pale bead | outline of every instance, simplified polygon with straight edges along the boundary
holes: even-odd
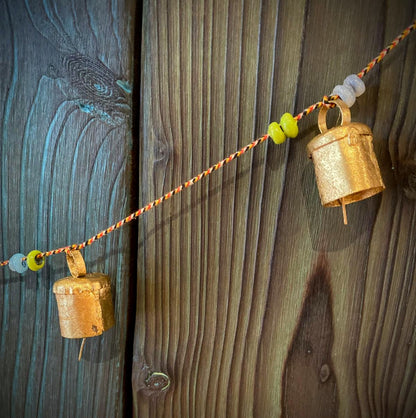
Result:
[[[366,88],[364,83],[361,78],[359,78],[356,74],[352,74],[345,78],[345,79],[343,84],[346,86],[350,86],[353,90],[355,94],[356,97],[358,97],[364,93]]]
[[[13,271],[21,274],[27,271],[28,267],[26,261],[21,260],[25,257],[22,253],[17,253],[12,256],[9,260],[9,264],[8,265],[11,271]]]
[[[337,95],[342,99],[340,100],[344,101],[347,106],[350,107],[355,103],[356,97],[354,91],[351,87],[344,85],[336,85],[331,94],[332,95]]]

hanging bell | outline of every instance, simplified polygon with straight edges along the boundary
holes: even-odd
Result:
[[[110,328],[115,324],[113,303],[112,299],[110,279],[107,275],[99,273],[86,273],[85,263],[81,254],[79,251],[71,251],[67,253],[67,263],[72,276],[61,279],[54,283],[53,288],[57,301],[60,327],[62,336],[66,338],[84,338],[98,336]]]
[[[342,100],[338,99],[329,101],[338,107],[342,115],[341,125],[327,130],[326,115],[328,107],[321,107],[318,117],[318,124],[321,134],[308,143],[307,148],[309,158],[312,158],[314,164],[317,183],[322,205],[326,207],[342,206],[344,218],[344,224],[347,224],[347,219],[345,205],[368,198],[384,190],[385,188],[372,144],[373,136],[370,128],[364,124],[356,122],[351,122],[350,110]]]

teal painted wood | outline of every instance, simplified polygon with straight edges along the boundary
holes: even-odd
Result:
[[[131,83],[133,79],[133,58],[134,2],[129,0],[76,2],[60,1],[49,2],[0,0],[0,24],[2,35],[0,41],[0,119],[1,141],[0,147],[1,199],[0,224],[0,258],[6,259],[18,251],[26,253],[33,249],[47,250],[82,241],[130,212],[133,207],[129,195],[131,191]],[[106,272],[111,278],[115,296],[116,326],[101,336],[87,340],[82,361],[77,361],[80,341],[63,339],[60,335],[56,303],[52,290],[53,282],[69,274],[63,255],[48,258],[44,269],[37,273],[29,272],[22,277],[4,268],[0,269],[0,374],[1,378],[0,405],[1,415],[17,417],[30,416],[121,416],[125,403],[124,361],[126,338],[126,321],[130,272],[130,247],[131,227],[126,227],[83,251],[88,271]]]

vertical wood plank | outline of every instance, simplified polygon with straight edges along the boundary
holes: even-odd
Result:
[[[131,43],[134,26],[134,1],[84,2],[55,1],[51,2],[1,0],[0,5],[2,36],[0,48],[2,79],[0,83],[1,162],[1,259],[6,259],[17,252],[27,253],[35,247],[43,251],[82,241],[125,215],[132,206],[129,196],[131,185],[131,104],[129,83],[133,76],[133,52]],[[64,339],[60,336],[56,304],[52,289],[53,281],[69,275],[64,255],[48,258],[45,268],[38,273],[28,272],[22,277],[2,267],[0,274],[1,291],[0,296],[0,373],[2,380],[0,407],[4,416],[121,416],[125,405],[124,382],[124,357],[127,331],[126,324],[130,268],[130,252],[127,245],[132,231],[127,227],[84,251],[88,272],[103,271],[110,275],[115,296],[116,326],[102,336],[88,339],[81,362],[77,361],[80,341]]]
[[[306,413],[310,416],[410,416],[414,410],[414,349],[415,207],[413,178],[415,171],[415,35],[411,35],[365,78],[367,90],[351,110],[353,119],[368,124],[374,131],[374,143],[387,189],[382,195],[348,206],[349,227],[343,226],[341,210],[321,208],[312,163],[306,158],[306,145],[318,132],[315,113],[300,122],[300,136],[278,147],[268,142],[146,215],[139,221],[138,284],[133,369],[135,416],[299,416]],[[141,204],[146,204],[266,132],[268,123],[287,111],[295,114],[327,94],[349,74],[356,73],[410,22],[415,13],[413,1],[375,3],[371,1],[330,2],[314,1],[162,1],[144,1],[143,24],[141,142],[140,146]],[[171,382],[169,387],[151,384],[153,372],[166,374]]]

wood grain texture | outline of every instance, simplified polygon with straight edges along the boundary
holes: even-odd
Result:
[[[311,161],[306,160],[306,145],[318,132],[315,113],[301,121],[299,137],[278,147],[268,142],[147,215],[139,222],[138,285],[133,370],[135,416],[257,416],[300,416],[295,412],[308,411],[308,416],[321,416],[322,410],[343,416],[410,417],[416,413],[415,390],[415,235],[416,203],[411,198],[414,185],[416,98],[415,59],[416,39],[414,33],[365,78],[367,91],[352,109],[352,118],[373,128],[375,149],[387,187],[386,193],[348,207],[349,227],[343,226],[341,210],[321,208]],[[144,1],[143,15],[141,140],[140,144],[141,204],[149,202],[267,131],[268,123],[286,111],[297,113],[329,92],[349,74],[358,72],[416,16],[414,1],[255,1],[156,1]],[[172,381],[166,392],[147,383],[152,371],[165,373]],[[308,335],[314,355],[307,368],[300,348]],[[325,270],[316,270],[324,259]]]
[[[338,388],[332,362],[331,355],[333,340],[333,319],[332,298],[330,282],[331,278],[325,256],[320,256],[317,265],[307,285],[307,291],[298,322],[288,353],[284,368],[282,391],[282,416],[307,417],[313,412],[313,416],[326,417],[332,417],[337,416],[339,406],[338,397]],[[320,378],[318,383],[317,374]]]
[[[132,80],[132,44],[134,25],[134,1],[20,1],[0,0],[0,24],[2,31],[0,50],[1,79],[0,83],[1,169],[0,256],[3,260],[20,251],[26,254],[33,249],[47,250],[82,241],[128,213],[132,205],[129,196],[131,185],[131,101],[126,82]],[[64,340],[60,335],[56,303],[52,290],[53,282],[69,274],[64,255],[48,258],[45,268],[37,273],[29,272],[22,277],[2,267],[0,274],[0,374],[2,381],[0,396],[1,415],[17,417],[30,416],[121,416],[125,402],[123,389],[130,252],[128,244],[131,231],[127,227],[84,251],[88,272],[103,271],[111,277],[115,296],[116,326],[101,336],[87,340],[82,361],[77,362],[80,340]]]

